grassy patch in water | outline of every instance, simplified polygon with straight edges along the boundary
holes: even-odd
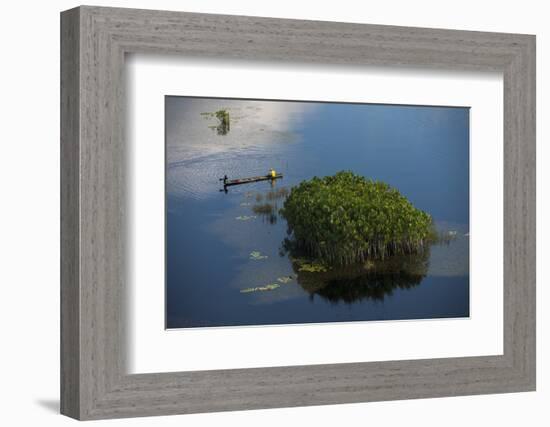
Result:
[[[321,262],[316,261],[305,258],[291,258],[291,260],[296,266],[298,272],[307,272],[314,273],[325,272],[330,270],[330,266],[325,265]]]
[[[280,188],[275,190],[269,191],[266,195],[266,199],[270,201],[276,200],[287,197],[289,193],[289,191],[286,187],[282,187]]]
[[[278,219],[277,213],[278,209],[277,209],[276,205],[268,203],[263,204],[259,203],[252,206],[252,211],[256,214],[260,216],[263,220],[268,222],[271,224],[276,224]]]
[[[264,215],[266,215],[273,214],[275,210],[275,206],[269,203],[266,203],[262,204],[257,204],[253,206],[252,207],[252,211],[257,214]]]
[[[213,126],[215,125],[207,126],[211,129],[216,130],[218,135],[226,135],[230,130],[230,115],[228,111],[223,109],[213,112],[201,112],[200,115],[207,119],[216,118],[218,121],[218,125]]]
[[[293,187],[285,201],[281,214],[286,218],[289,228],[291,246],[324,265],[349,265],[364,262],[368,259],[382,259],[392,255],[421,253],[437,237],[431,215],[416,208],[397,190],[382,182],[370,180],[348,171],[342,171],[335,175],[303,181],[298,186]]]

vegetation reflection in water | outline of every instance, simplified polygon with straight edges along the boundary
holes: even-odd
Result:
[[[385,296],[390,296],[395,289],[409,289],[420,284],[428,272],[429,249],[418,254],[398,255],[373,262],[368,262],[352,265],[318,269],[303,268],[302,259],[293,260],[293,267],[297,273],[297,281],[300,285],[312,298],[316,295],[334,303],[340,302],[351,303],[367,299],[383,301]]]
[[[448,245],[458,236],[456,231],[437,230],[429,214],[415,208],[396,190],[383,183],[371,181],[348,172],[341,172],[332,177],[318,178],[300,184],[290,190],[285,187],[270,190],[264,193],[246,192],[245,200],[253,199],[258,203],[241,202],[240,207],[250,207],[253,213],[275,224],[280,216],[287,221],[288,235],[281,243],[279,255],[290,259],[293,272],[282,276],[270,283],[239,290],[244,294],[280,290],[282,285],[294,284],[300,286],[312,299],[317,296],[332,303],[342,302],[348,304],[364,300],[383,301],[386,296],[391,296],[396,289],[409,289],[419,285],[428,273],[431,245],[441,244]],[[304,243],[304,236],[311,240],[332,238],[327,246],[333,253],[312,249],[311,243]],[[340,193],[316,195],[311,181],[322,191],[331,189],[329,184],[336,184]],[[251,251],[249,259],[256,261],[268,258],[260,251]],[[298,234],[303,241],[298,240],[296,230],[297,223],[302,228]],[[339,217],[332,215],[336,209]],[[358,247],[366,248],[362,252]],[[342,186],[347,186],[343,192]]]

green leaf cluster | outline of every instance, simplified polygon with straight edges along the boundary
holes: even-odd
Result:
[[[309,256],[329,265],[347,265],[372,259],[383,259],[389,255],[417,253],[422,250],[433,241],[435,231],[431,215],[416,208],[396,189],[383,182],[366,179],[349,171],[342,171],[333,176],[318,177],[302,182],[291,190],[280,213],[286,218],[294,244]]]

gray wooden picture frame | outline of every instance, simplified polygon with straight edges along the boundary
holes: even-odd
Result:
[[[282,407],[525,391],[535,390],[535,36],[525,35],[262,18],[83,6],[61,13],[61,413],[80,420]],[[504,84],[504,260],[503,355],[490,356],[166,373],[126,374],[126,329],[125,318],[126,254],[125,197],[126,187],[124,54],[136,52],[204,57],[290,61],[301,63],[408,66],[456,70],[487,70],[503,72]]]

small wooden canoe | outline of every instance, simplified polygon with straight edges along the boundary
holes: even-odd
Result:
[[[230,179],[225,180],[221,179],[224,183],[224,187],[256,182],[261,181],[273,180],[278,179],[283,177],[283,175],[281,174],[276,174],[275,177],[268,175],[252,177],[250,177],[238,179],[228,180]]]

